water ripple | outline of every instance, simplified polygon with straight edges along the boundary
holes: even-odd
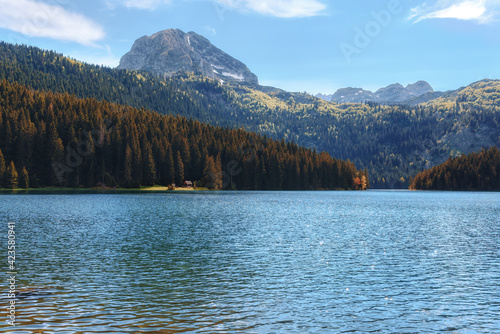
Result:
[[[14,329],[0,322],[0,333],[185,333],[345,333],[362,332],[393,333],[434,333],[438,332],[479,333],[500,332],[500,193],[380,192],[261,192],[165,194],[0,195],[0,220],[16,222],[17,261],[19,266],[18,283],[22,290],[16,305],[18,324]]]

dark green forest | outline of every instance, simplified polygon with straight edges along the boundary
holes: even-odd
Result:
[[[311,189],[362,189],[367,187],[367,172],[359,172],[352,163],[334,159],[326,153],[317,153],[312,149],[304,148],[290,142],[278,141],[239,129],[227,129],[203,124],[180,116],[162,115],[154,112],[91,99],[81,99],[69,94],[35,91],[18,84],[2,80],[0,84],[0,187],[17,188],[58,186],[65,187],[133,187],[176,184],[181,186],[187,179],[212,189],[249,189],[288,190]]]
[[[476,153],[472,153],[449,159],[444,163],[417,174],[410,186],[411,190],[465,190],[488,191],[500,191],[500,151],[496,146],[489,149],[484,149],[480,152]]]
[[[126,71],[85,64],[50,51],[45,51],[37,48],[0,43],[0,77],[12,82],[18,82],[33,89],[73,94],[80,98],[89,98],[153,110],[163,114],[178,115],[212,125],[236,129],[240,128],[276,139],[326,152],[338,159],[351,161],[360,169],[367,169],[372,188],[408,188],[410,178],[425,169],[442,163],[449,157],[480,150],[483,147],[500,146],[500,81],[485,80],[448,94],[444,97],[418,106],[363,104],[337,104],[324,101],[304,93],[292,93],[267,89],[265,93],[257,87],[222,85],[218,82],[195,74],[179,73],[171,78],[160,78],[144,72]]]

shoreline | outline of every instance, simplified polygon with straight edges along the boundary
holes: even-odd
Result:
[[[124,192],[180,192],[203,191],[212,191],[207,188],[176,188],[172,190],[169,190],[168,187],[158,186],[151,186],[153,187],[129,188],[102,188],[102,187],[84,188],[53,187],[31,188],[18,188],[14,189],[0,188],[0,193],[34,193],[55,192],[53,193],[62,192],[101,192],[105,193]]]

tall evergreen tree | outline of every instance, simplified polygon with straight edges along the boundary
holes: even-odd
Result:
[[[52,161],[51,165],[55,166],[54,163],[63,164],[64,160],[64,153],[65,153],[63,144],[61,138],[56,138],[51,141],[52,147],[50,156]],[[67,178],[67,174],[64,169],[51,168],[51,179],[46,182],[49,184],[54,185],[65,186]],[[70,170],[65,170],[68,171]]]
[[[173,150],[175,151],[179,151],[184,167],[184,177],[187,178],[191,178],[191,172],[190,168],[185,168],[191,165],[191,161],[190,152],[189,146],[187,138],[181,138],[177,137],[174,142],[173,145]]]
[[[19,187],[22,188],[26,189],[29,188],[29,174],[25,167],[23,167],[19,180]]]
[[[10,189],[14,189],[18,188],[18,173],[16,169],[15,165],[13,161],[11,161],[11,162],[7,169],[6,174],[6,187]]]
[[[126,185],[131,185],[132,181],[132,151],[129,145],[128,144],[126,145],[124,161],[123,176]]]
[[[156,167],[151,147],[152,146],[148,145],[147,146],[145,150],[143,150],[143,161],[144,171],[143,173],[144,177],[144,184],[150,186],[154,185],[156,180]]]
[[[169,185],[175,182],[175,174],[174,159],[171,146],[169,145],[168,145],[165,152],[165,159],[162,166],[161,175],[161,184],[165,185]]]
[[[175,182],[178,187],[182,186],[184,182],[184,164],[182,160],[181,154],[178,150],[176,155],[175,174]]]
[[[222,175],[220,167],[220,163],[217,163],[212,156],[205,156],[205,165],[203,173],[203,178],[205,186],[209,189],[214,190],[218,190],[222,189],[223,182]],[[217,160],[221,161],[219,158]]]
[[[0,188],[4,187],[5,186],[4,179],[5,181],[6,171],[6,166],[4,157],[1,148],[0,150]]]

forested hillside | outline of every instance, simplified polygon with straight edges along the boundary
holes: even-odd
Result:
[[[454,158],[450,158],[444,163],[422,172],[418,174],[410,185],[410,189],[417,190],[470,190],[493,191],[500,191],[500,151],[496,146],[489,149],[484,149],[478,153],[472,153]]]
[[[72,94],[82,98],[92,97],[101,100],[154,110],[164,114],[180,115],[223,127],[240,128],[290,142],[324,151],[339,159],[348,159],[361,169],[368,168],[372,187],[385,188],[401,188],[408,187],[409,178],[422,170],[444,162],[448,157],[479,150],[483,147],[500,146],[500,115],[499,111],[500,81],[489,80],[479,82],[422,105],[412,106],[365,104],[338,104],[327,102],[304,93],[289,93],[281,91],[263,91],[244,85],[221,85],[218,81],[187,73],[180,73],[171,78],[162,79],[146,73],[112,69],[80,63],[53,52],[45,51],[32,47],[16,46],[3,43],[0,47],[0,77],[12,82],[19,82],[32,88]]]
[[[364,172],[358,172],[353,164],[334,159],[326,153],[317,153],[313,150],[239,130],[210,126],[178,116],[163,115],[153,112],[91,99],[78,99],[73,95],[47,92],[33,91],[19,84],[2,80],[0,84],[0,188],[55,186],[74,187],[93,187],[99,184],[109,186],[136,187],[155,184],[168,185],[175,183],[181,186],[185,180],[198,181],[202,185],[215,189],[270,189],[274,190],[317,189],[361,189],[366,187],[367,178]]]

